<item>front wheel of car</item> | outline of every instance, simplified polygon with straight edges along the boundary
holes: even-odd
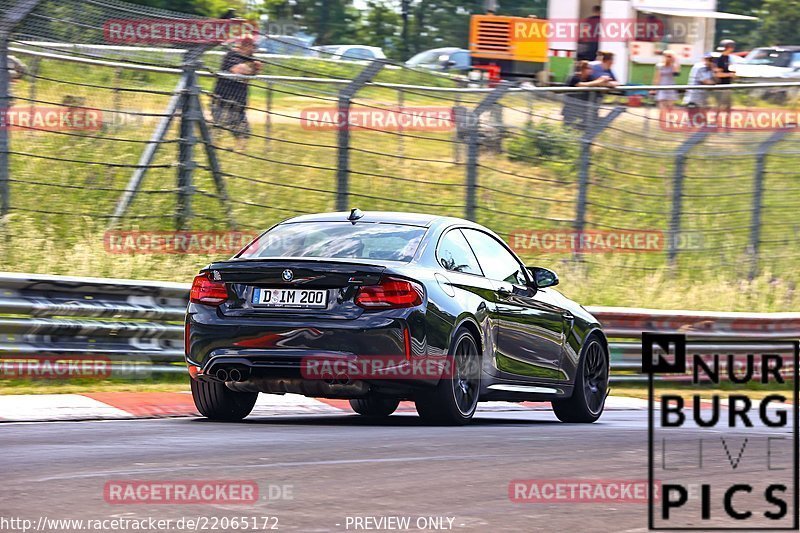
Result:
[[[480,388],[480,356],[477,342],[469,331],[461,328],[456,334],[445,375],[433,390],[420,393],[415,400],[418,413],[423,420],[430,423],[445,425],[462,425],[467,423],[473,416],[476,410]]]
[[[190,378],[192,395],[196,406],[200,414],[212,420],[225,421],[239,421],[249,415],[253,408],[258,396],[258,392],[238,392],[230,390],[224,383],[213,381],[202,381]]]
[[[598,335],[591,335],[584,346],[578,368],[572,395],[572,397],[551,401],[556,417],[563,422],[576,423],[592,423],[599,419],[603,411],[608,388],[609,373],[608,356],[604,343]]]
[[[352,409],[357,413],[363,416],[370,417],[386,417],[392,414],[396,410],[399,405],[399,400],[395,399],[376,396],[370,396],[363,398],[349,400]]]

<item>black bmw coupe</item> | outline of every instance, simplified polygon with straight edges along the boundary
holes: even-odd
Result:
[[[202,415],[215,420],[240,420],[252,412],[258,393],[297,393],[312,397],[347,399],[358,414],[376,417],[391,415],[403,399],[413,401],[421,418],[436,424],[464,424],[472,418],[479,401],[550,401],[558,419],[567,422],[593,422],[601,416],[608,391],[609,347],[599,322],[585,309],[552,288],[559,283],[555,273],[543,267],[526,267],[496,234],[477,224],[457,218],[407,213],[355,211],[299,216],[273,226],[230,260],[209,264],[194,280],[185,322],[185,349],[195,404]]]

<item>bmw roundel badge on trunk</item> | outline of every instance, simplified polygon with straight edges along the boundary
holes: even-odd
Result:
[[[287,282],[292,281],[294,276],[292,270],[288,269],[287,269],[282,272],[282,279]]]

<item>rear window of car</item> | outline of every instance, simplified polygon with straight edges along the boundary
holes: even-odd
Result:
[[[264,234],[237,255],[238,258],[308,257],[321,258],[342,258],[387,260],[408,262],[413,258],[427,228],[417,226],[398,224],[359,222],[355,224],[348,222],[299,222],[280,224]]]
[[[765,65],[779,67],[789,67],[792,60],[792,52],[788,51],[762,48],[754,50],[745,58],[744,62],[753,65]]]

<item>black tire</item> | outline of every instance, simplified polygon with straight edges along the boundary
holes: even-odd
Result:
[[[192,395],[196,406],[201,415],[212,420],[227,421],[239,421],[249,415],[253,408],[258,396],[258,392],[237,392],[230,390],[223,382],[194,380],[190,378]]]
[[[365,398],[353,399],[349,400],[352,409],[357,413],[363,416],[370,417],[387,417],[393,413],[399,405],[400,401],[396,399],[377,396],[369,396]]]
[[[434,389],[419,394],[415,399],[415,403],[418,414],[425,422],[441,425],[463,425],[470,421],[476,411],[480,388],[481,360],[477,342],[472,334],[466,328],[462,328],[457,331],[450,354],[452,366],[449,376],[442,378]]]
[[[574,423],[592,423],[599,419],[602,414],[608,388],[609,371],[608,354],[603,341],[599,335],[591,334],[583,347],[572,396],[568,398],[551,401],[556,417],[563,422]]]

